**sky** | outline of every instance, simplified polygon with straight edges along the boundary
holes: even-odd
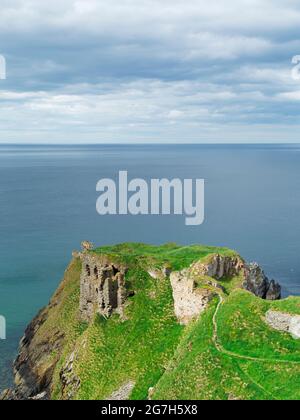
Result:
[[[300,0],[73,0],[1,0],[0,21],[0,53],[6,60],[6,80],[0,80],[0,143],[46,143],[50,144],[93,143],[238,143],[299,142],[300,71],[296,69],[297,57],[292,64],[292,58],[300,54]]]

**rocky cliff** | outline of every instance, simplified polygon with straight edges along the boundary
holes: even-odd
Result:
[[[71,263],[65,273],[64,279],[55,293],[50,302],[32,321],[28,326],[20,342],[19,352],[13,367],[15,379],[15,388],[12,390],[6,390],[2,395],[3,399],[23,400],[24,399],[50,399],[55,370],[65,348],[70,339],[69,335],[72,325],[76,324],[77,318],[75,306],[69,312],[70,301],[77,298],[79,289],[79,283],[78,278],[81,267],[80,261],[77,257]]]
[[[116,345],[126,347],[126,341],[138,340],[141,347],[136,352],[135,358],[131,363],[136,364],[139,352],[145,349],[146,353],[141,358],[141,366],[153,351],[157,359],[150,362],[163,372],[165,360],[171,357],[177,344],[176,338],[181,330],[179,324],[186,325],[206,310],[218,295],[226,296],[231,290],[242,288],[263,299],[275,300],[280,298],[280,286],[266,277],[262,269],[256,264],[248,264],[234,252],[224,249],[217,249],[210,247],[179,247],[172,245],[158,248],[137,244],[118,246],[111,249],[101,249],[95,251],[90,243],[84,242],[82,251],[73,253],[74,259],[65,274],[64,280],[46,308],[41,311],[28,327],[21,341],[19,354],[14,364],[16,389],[4,391],[2,399],[64,399],[83,398],[89,375],[85,370],[88,365],[99,375],[107,364],[111,363],[116,338],[120,333],[120,343]],[[94,396],[116,395],[125,383],[137,383],[137,378],[129,374],[118,387],[101,384],[102,379],[97,376],[95,382],[100,381],[94,391]],[[154,341],[160,349],[164,347],[164,337],[167,330],[173,334],[174,343],[168,341],[168,346],[163,353],[155,350]],[[97,368],[92,366],[97,363],[96,355],[101,354],[101,365]],[[125,365],[130,362],[132,356],[130,351],[127,356],[128,360],[121,362]],[[108,351],[107,347],[109,341],[113,341]],[[87,362],[94,352],[93,361]],[[153,338],[148,338],[149,331],[153,334]],[[110,336],[105,334],[112,329]],[[146,341],[143,345],[144,333]],[[141,367],[135,367],[138,372]]]
[[[243,285],[244,289],[250,292],[263,299],[270,300],[277,300],[281,298],[281,286],[274,280],[270,281],[261,268],[256,262],[251,264],[245,265],[244,270],[245,268],[245,280]]]
[[[27,328],[20,342],[19,354],[14,363],[15,389],[5,391],[3,395],[4,399],[11,399],[15,400],[24,399],[50,399],[50,392],[49,388],[53,377],[53,373],[63,347],[65,339],[64,333],[58,330],[49,336],[44,340],[37,339],[37,334],[48,319],[49,312],[57,307],[56,298],[53,298],[50,304],[37,315]],[[57,353],[57,357],[50,361],[48,356],[53,353]]]
[[[281,298],[281,286],[274,280],[269,280],[260,266],[256,263],[247,263],[239,256],[232,257],[216,254],[214,255],[209,255],[204,261],[200,261],[193,264],[190,269],[191,274],[195,276],[208,276],[218,280],[238,275],[242,273],[244,278],[243,287],[246,290],[263,299],[270,300],[277,300]]]

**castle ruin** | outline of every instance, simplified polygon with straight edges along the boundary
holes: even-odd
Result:
[[[92,321],[96,313],[108,317],[114,312],[122,314],[123,308],[126,298],[125,278],[126,268],[119,264],[112,263],[107,257],[91,253],[86,248],[80,255],[82,263],[82,270],[80,280],[80,309],[81,319],[88,322]]]

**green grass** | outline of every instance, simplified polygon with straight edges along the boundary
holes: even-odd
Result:
[[[213,340],[213,318],[217,305],[216,300],[198,321],[191,324],[186,330],[167,371],[157,383],[154,399],[182,399],[221,400],[233,399],[252,400],[300,400],[300,342],[292,339],[290,335],[280,333],[269,328],[260,317],[271,307],[278,306],[287,311],[292,305],[293,312],[298,305],[299,298],[290,299],[280,302],[265,302],[243,291],[235,291],[230,297],[226,299],[217,319],[218,323],[218,336],[223,347],[228,351],[236,353],[237,357],[231,356],[217,350]],[[239,356],[263,358],[269,359],[264,362],[244,360]],[[299,361],[299,365],[289,362],[290,360]],[[278,363],[278,359],[286,361],[288,363]]]
[[[270,309],[274,309],[289,312],[297,313],[297,308],[300,315],[299,298],[289,299],[278,302],[269,302],[258,299],[250,293],[239,290],[233,292],[226,300],[222,306],[218,318],[218,333],[223,346],[226,350],[243,355],[252,357],[283,360],[291,360],[300,361],[300,340],[295,340],[291,338],[290,334],[277,331],[270,328],[264,320],[265,313]]]
[[[199,321],[192,323],[186,330],[167,371],[157,384],[154,399],[173,400],[179,399],[194,400],[217,400],[240,399],[268,399],[266,394],[262,393],[260,389],[248,379],[239,367],[239,363],[233,359],[223,355],[218,352],[215,347],[212,339],[213,335],[213,329],[212,318],[216,308],[216,299],[201,317]]]
[[[136,382],[132,398],[137,399],[147,399],[148,389],[155,385],[164,372],[169,360],[173,355],[183,328],[177,323],[173,311],[173,306],[170,286],[167,280],[156,282],[146,272],[136,269],[127,274],[135,291],[135,297],[131,299],[126,311],[127,321],[121,322],[119,316],[114,316],[107,321],[99,316],[96,321],[86,333],[87,345],[79,354],[79,361],[75,372],[84,380],[76,398],[83,399],[105,399],[114,391],[130,381]]]
[[[268,304],[272,307],[272,310],[277,311],[286,312],[292,314],[300,315],[300,301],[299,297],[289,297],[289,298],[282,300],[276,301]]]
[[[225,293],[213,288],[217,292],[223,295],[224,303],[220,308],[217,318],[219,341],[225,350],[237,355],[227,354],[217,348],[214,341],[213,317],[218,303],[217,296],[199,319],[184,327],[179,324],[174,315],[172,292],[169,278],[154,280],[148,273],[149,268],[169,266],[174,270],[186,268],[196,261],[202,260],[215,253],[236,257],[236,252],[227,249],[194,245],[189,247],[168,244],[157,247],[143,244],[124,244],[102,247],[92,252],[127,265],[126,287],[136,293],[127,300],[124,320],[115,314],[107,320],[98,315],[91,324],[82,324],[79,319],[79,290],[81,266],[79,258],[73,261],[66,272],[64,279],[47,310],[47,320],[37,331],[32,345],[37,346],[54,339],[57,334],[64,334],[64,348],[45,355],[40,364],[40,369],[45,370],[53,361],[57,361],[52,388],[52,399],[61,399],[60,371],[74,350],[76,354],[74,372],[80,379],[81,385],[74,399],[105,399],[129,381],[136,383],[130,399],[147,399],[149,387],[154,387],[154,399],[199,399],[212,400],[244,399],[251,400],[284,399],[300,399],[300,342],[293,339],[290,335],[273,330],[264,321],[264,315],[270,309],[300,314],[300,298],[291,298],[277,302],[267,302],[239,289],[243,280],[242,276],[225,279],[219,282],[225,289]],[[213,287],[207,285],[208,277],[197,278],[196,286],[200,288]],[[278,361],[299,361],[299,364],[278,363]],[[266,359],[262,361],[247,360],[247,357]]]
[[[46,371],[47,367],[57,362],[56,368],[54,374],[54,383],[59,384],[59,373],[62,366],[64,358],[71,353],[76,341],[87,327],[87,325],[80,322],[78,313],[79,309],[80,285],[81,262],[77,259],[74,259],[66,271],[64,278],[61,284],[50,302],[50,306],[46,308],[47,316],[46,322],[40,326],[31,344],[33,351],[37,348],[47,343],[55,342],[58,335],[64,337],[64,342],[62,354],[56,346],[53,347],[56,349],[49,354],[45,353],[43,358],[40,362],[40,371]],[[53,392],[53,396],[58,396],[59,390],[56,386]]]
[[[262,386],[267,394],[268,398],[266,399],[275,400],[300,400],[300,366],[290,365],[288,364],[284,365],[273,363],[267,363],[243,361],[239,361],[240,368],[254,381]]]
[[[217,254],[232,256],[238,255],[235,252],[226,248],[200,245],[184,246],[179,246],[172,243],[159,246],[154,246],[145,244],[133,243],[127,243],[118,245],[102,247],[92,252],[103,255],[109,255],[112,257],[118,258],[129,264],[138,261],[145,264],[160,267],[165,264],[170,265],[173,270],[180,270],[189,266],[196,261],[204,258],[211,254]]]

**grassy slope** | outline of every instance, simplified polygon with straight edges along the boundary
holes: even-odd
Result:
[[[279,332],[268,327],[264,320],[265,313],[270,309],[295,314],[300,314],[300,298],[290,298],[276,302],[269,302],[263,301],[243,291],[236,291],[227,299],[221,309],[218,319],[219,337],[225,349],[238,354],[251,357],[267,359],[269,362],[253,362],[244,360],[239,362],[240,366],[254,381],[258,383],[275,399],[300,399],[300,340],[294,340],[290,334]],[[282,361],[288,361],[297,363],[282,363]]]
[[[96,250],[96,254],[104,254],[127,264],[131,268],[127,274],[127,289],[135,291],[135,296],[129,300],[129,304],[126,310],[127,321],[121,322],[117,315],[108,320],[98,317],[94,324],[87,329],[82,338],[85,345],[78,344],[76,372],[83,382],[76,398],[81,399],[103,399],[107,397],[114,391],[130,381],[136,382],[131,398],[138,399],[146,399],[149,388],[155,385],[164,372],[173,356],[181,336],[183,329],[178,323],[174,315],[172,295],[169,279],[159,281],[152,279],[145,269],[150,267],[161,267],[166,264],[174,270],[187,267],[194,261],[216,252],[226,255],[234,255],[233,251],[227,249],[201,246],[181,247],[174,244],[169,244],[157,247],[143,244],[123,244],[110,247],[103,247]]]
[[[86,333],[87,347],[80,355],[77,372],[84,381],[77,397],[81,399],[104,399],[121,386],[131,381],[136,383],[132,397],[138,399],[147,399],[149,386],[154,386],[164,371],[165,367],[175,351],[182,329],[177,323],[173,313],[171,291],[167,281],[156,282],[149,275],[139,270],[132,270],[127,274],[136,293],[135,297],[131,299],[126,311],[127,321],[121,323],[117,315],[107,321],[99,316],[93,326]]]
[[[269,328],[263,320],[265,314],[270,308],[292,313],[300,313],[300,298],[291,298],[278,302],[267,302],[259,299],[247,292],[240,290],[236,290],[227,298],[221,308],[217,318],[219,341],[225,350],[241,356],[253,358],[266,359],[266,361],[254,361],[228,355],[217,350],[213,340],[213,315],[216,309],[216,302],[211,307],[197,322],[189,326],[177,350],[176,355],[169,370],[158,383],[154,397],[158,399],[178,398],[223,399],[233,398],[246,399],[295,399],[300,400],[300,340],[295,340],[288,334],[281,333]],[[279,361],[291,361],[299,363],[283,363]]]
[[[50,310],[48,319],[38,333],[37,340],[45,339],[59,329],[66,334],[67,340],[56,370],[52,398],[60,398],[59,372],[75,346],[76,352],[75,372],[81,378],[81,386],[76,399],[104,399],[129,381],[136,383],[131,399],[146,399],[149,387],[155,387],[154,399],[218,399],[239,398],[244,399],[299,398],[299,366],[281,365],[238,359],[219,352],[214,345],[212,320],[217,304],[217,298],[198,321],[194,322],[185,328],[179,325],[174,317],[172,295],[169,280],[153,280],[146,271],[146,267],[160,267],[166,264],[177,270],[187,267],[193,262],[213,253],[237,255],[227,249],[201,246],[181,247],[173,244],[157,247],[140,244],[125,244],[111,247],[98,248],[95,252],[123,261],[130,267],[127,277],[127,288],[135,291],[135,296],[130,298],[126,310],[127,320],[122,323],[117,315],[107,320],[98,316],[94,323],[89,326],[80,323],[78,317],[80,262],[76,259],[68,269],[63,284],[58,293],[60,303],[58,307]],[[225,349],[243,355],[298,360],[300,356],[300,342],[294,340],[288,335],[270,330],[261,318],[270,307],[300,314],[300,300],[295,298],[273,303],[264,302],[245,292],[232,291],[240,279],[229,279],[224,283],[229,294],[217,317],[220,340]]]
[[[292,339],[289,333],[285,334],[269,328],[264,319],[265,313],[270,309],[274,309],[292,313],[300,313],[300,299],[289,299],[278,302],[269,302],[257,299],[252,295],[243,291],[234,291],[227,299],[222,307],[218,317],[219,335],[221,342],[225,349],[239,354],[253,357],[280,360],[295,360],[300,362],[300,341]]]
[[[187,328],[177,349],[174,357],[167,371],[157,384],[153,399],[169,399],[174,400],[178,399],[225,400],[237,398],[244,399],[253,399],[258,400],[264,397],[259,390],[245,375],[241,370],[238,363],[229,357],[221,355],[216,349],[212,340],[213,334],[213,329],[212,318],[218,302],[215,300],[207,311],[204,312],[199,320],[191,324]]]
[[[201,245],[181,246],[171,243],[160,246],[155,246],[137,243],[128,243],[114,246],[110,246],[98,248],[95,252],[99,254],[106,254],[120,258],[125,262],[130,263],[138,261],[140,265],[148,266],[152,264],[154,266],[160,267],[165,264],[167,264],[171,267],[173,271],[182,269],[187,267],[196,261],[206,257],[210,254],[217,253],[224,255],[232,256],[237,255],[235,252],[226,248],[218,247],[213,247]]]
[[[130,381],[134,381],[136,385],[131,397],[135,399],[143,399],[147,398],[149,388],[155,385],[164,372],[173,356],[184,328],[179,325],[174,315],[172,295],[169,279],[159,281],[152,279],[146,270],[150,267],[161,267],[168,264],[173,270],[179,270],[189,266],[193,262],[213,253],[219,253],[225,255],[237,255],[233,251],[223,248],[200,246],[183,247],[173,244],[169,244],[157,247],[143,244],[122,244],[114,246],[98,248],[95,253],[109,256],[113,260],[126,263],[130,267],[126,282],[128,289],[135,291],[135,296],[130,298],[126,310],[127,321],[121,322],[118,316],[114,316],[108,320],[98,317],[93,324],[86,329],[78,323],[76,329],[84,331],[75,344],[76,362],[75,371],[81,379],[81,387],[76,399],[102,399],[107,397],[114,391]],[[59,398],[60,393],[59,376],[59,371],[64,364],[70,352],[66,351],[60,362],[56,371],[56,379],[54,387],[53,398]],[[73,338],[67,347],[75,346]],[[78,284],[78,275],[74,282]],[[74,319],[79,319],[77,313]]]
[[[80,337],[85,326],[79,322],[78,315],[78,311],[80,288],[80,283],[81,263],[78,259],[74,259],[71,263],[65,273],[64,279],[53,297],[48,310],[47,319],[45,323],[40,327],[35,337],[32,345],[35,346],[37,342],[40,343],[51,340],[52,338],[62,334],[66,337],[63,354],[58,363],[56,371],[56,379],[58,382],[59,376],[59,371],[62,365],[62,361],[66,355],[70,353],[77,339]],[[51,365],[51,360],[56,360],[59,356],[58,351],[54,351],[48,356]]]

